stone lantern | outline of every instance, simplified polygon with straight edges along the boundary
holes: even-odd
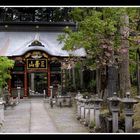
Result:
[[[130,92],[127,92],[126,95],[126,97],[122,99],[122,102],[124,105],[125,121],[125,132],[129,132],[128,133],[132,132],[132,115],[134,114],[133,109],[133,105],[137,103],[138,103],[138,101],[132,98],[130,98]]]
[[[119,96],[118,98],[116,92],[114,92],[113,95],[113,97],[108,98],[109,104],[109,108],[112,113],[112,125],[113,131],[115,134],[118,130],[118,113],[120,109],[119,105],[120,101],[120,100]]]
[[[95,120],[96,128],[100,128],[100,118],[99,117],[100,113],[101,103],[103,100],[98,97],[98,96],[97,94],[93,100],[94,102],[95,116]]]
[[[17,103],[21,102],[20,101],[21,89],[21,87],[17,87],[18,97],[18,102]]]

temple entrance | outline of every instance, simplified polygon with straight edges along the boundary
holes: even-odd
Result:
[[[33,73],[28,73],[28,86],[29,96],[37,96],[41,95],[43,96],[45,91],[46,95],[48,90],[47,73],[45,72],[31,72]]]

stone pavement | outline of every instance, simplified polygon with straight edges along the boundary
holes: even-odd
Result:
[[[13,107],[8,107],[5,111],[5,119],[4,128],[1,133],[41,133],[45,134],[52,133],[88,133],[88,130],[76,120],[76,116],[75,112],[74,107],[62,107],[62,108],[55,106],[52,109],[49,104],[50,103],[44,103],[43,98],[33,98],[29,99],[21,99],[20,103],[17,105]]]

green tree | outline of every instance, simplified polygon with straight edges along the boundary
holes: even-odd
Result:
[[[125,48],[129,50],[131,47],[128,46],[135,46],[136,42],[133,37],[129,36],[129,31],[133,31],[136,35],[137,34],[139,27],[139,18],[140,13],[138,8],[103,8],[97,7],[99,8],[93,7],[95,8],[76,8],[71,12],[71,16],[73,19],[77,24],[77,30],[76,32],[72,32],[68,27],[65,29],[65,33],[59,36],[57,40],[63,41],[65,45],[63,49],[70,50],[74,50],[82,47],[86,49],[87,54],[87,58],[85,62],[86,66],[92,69],[95,69],[104,67],[117,63],[117,65],[120,63],[125,64],[125,58],[127,62],[122,69],[124,74],[126,71],[126,78],[123,82],[125,87],[123,87],[123,93],[130,89],[129,78],[130,80],[129,71],[129,53],[125,54],[123,54],[123,49],[121,48]],[[129,23],[124,22],[124,20],[128,17],[129,19]],[[127,28],[128,33],[124,33],[126,28]],[[128,43],[125,42],[130,42]]]
[[[92,67],[95,68],[96,64],[97,59],[101,62],[98,64],[106,65],[107,61],[109,60],[111,56],[110,53],[112,53],[112,46],[111,46],[116,40],[115,45],[119,39],[117,40],[116,38],[118,37],[117,26],[121,13],[124,9],[120,10],[117,8],[76,8],[71,12],[71,16],[73,17],[73,20],[77,22],[77,32],[73,32],[68,28],[65,29],[65,33],[63,35],[59,36],[58,40],[64,41],[65,45],[64,49],[69,50],[74,50],[79,48],[84,47],[88,55],[87,58],[86,66]],[[104,52],[105,54],[105,58],[99,56],[103,56]],[[112,39],[112,35],[113,36],[117,37],[114,39],[114,37]],[[118,48],[117,44],[115,47],[117,46]],[[106,54],[105,52],[106,49]]]
[[[8,57],[1,56],[0,59],[0,89],[2,90],[3,87],[6,86],[7,82],[8,79],[11,78],[10,71],[11,67],[12,69],[14,65],[14,61],[7,58]],[[1,95],[3,93],[0,93],[0,97]]]

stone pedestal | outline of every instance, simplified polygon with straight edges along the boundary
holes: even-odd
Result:
[[[80,110],[81,115],[80,115],[82,120],[84,120],[85,116],[85,112],[84,103],[82,103],[81,108],[81,112]]]
[[[81,105],[78,99],[77,104],[77,119],[80,119],[81,115],[80,117],[81,111],[80,105]]]
[[[92,124],[90,123],[95,122],[95,114],[94,105],[90,105],[90,120],[89,124]]]
[[[125,115],[125,132],[130,133],[132,132],[132,115]]]
[[[81,102],[80,101],[82,98],[83,97],[82,94],[81,95],[79,91],[75,98],[76,102],[76,115],[78,116],[76,116],[78,120],[79,120],[81,116],[80,117],[81,113]]]
[[[112,128],[113,128],[112,132],[115,133],[118,131],[118,114],[120,107],[119,109],[120,98],[118,98],[116,92],[114,92],[113,95],[113,97],[108,98],[109,102],[109,109],[112,114]]]
[[[100,113],[100,108],[101,108],[100,104],[103,100],[99,98],[98,99],[98,95],[94,98],[93,98],[91,102],[94,102],[95,118],[95,125],[97,129],[100,128],[100,117],[99,119]]]
[[[81,117],[80,121],[83,122],[85,118],[85,99],[81,98],[83,99],[80,99],[80,104],[81,102],[80,109],[80,119]]]
[[[88,125],[89,124],[90,116],[90,110],[89,105],[89,101],[88,98],[85,102],[85,125]]]
[[[100,110],[96,108],[95,111],[95,120],[96,128],[100,128],[100,121],[99,117],[100,113]]]
[[[94,100],[93,99],[89,99],[89,105],[90,103],[89,108],[90,108],[89,111],[89,127],[94,121],[95,123],[95,113],[94,104]]]
[[[112,112],[112,123],[113,127],[112,125],[113,129],[113,133],[116,133],[118,130],[118,112]]]

